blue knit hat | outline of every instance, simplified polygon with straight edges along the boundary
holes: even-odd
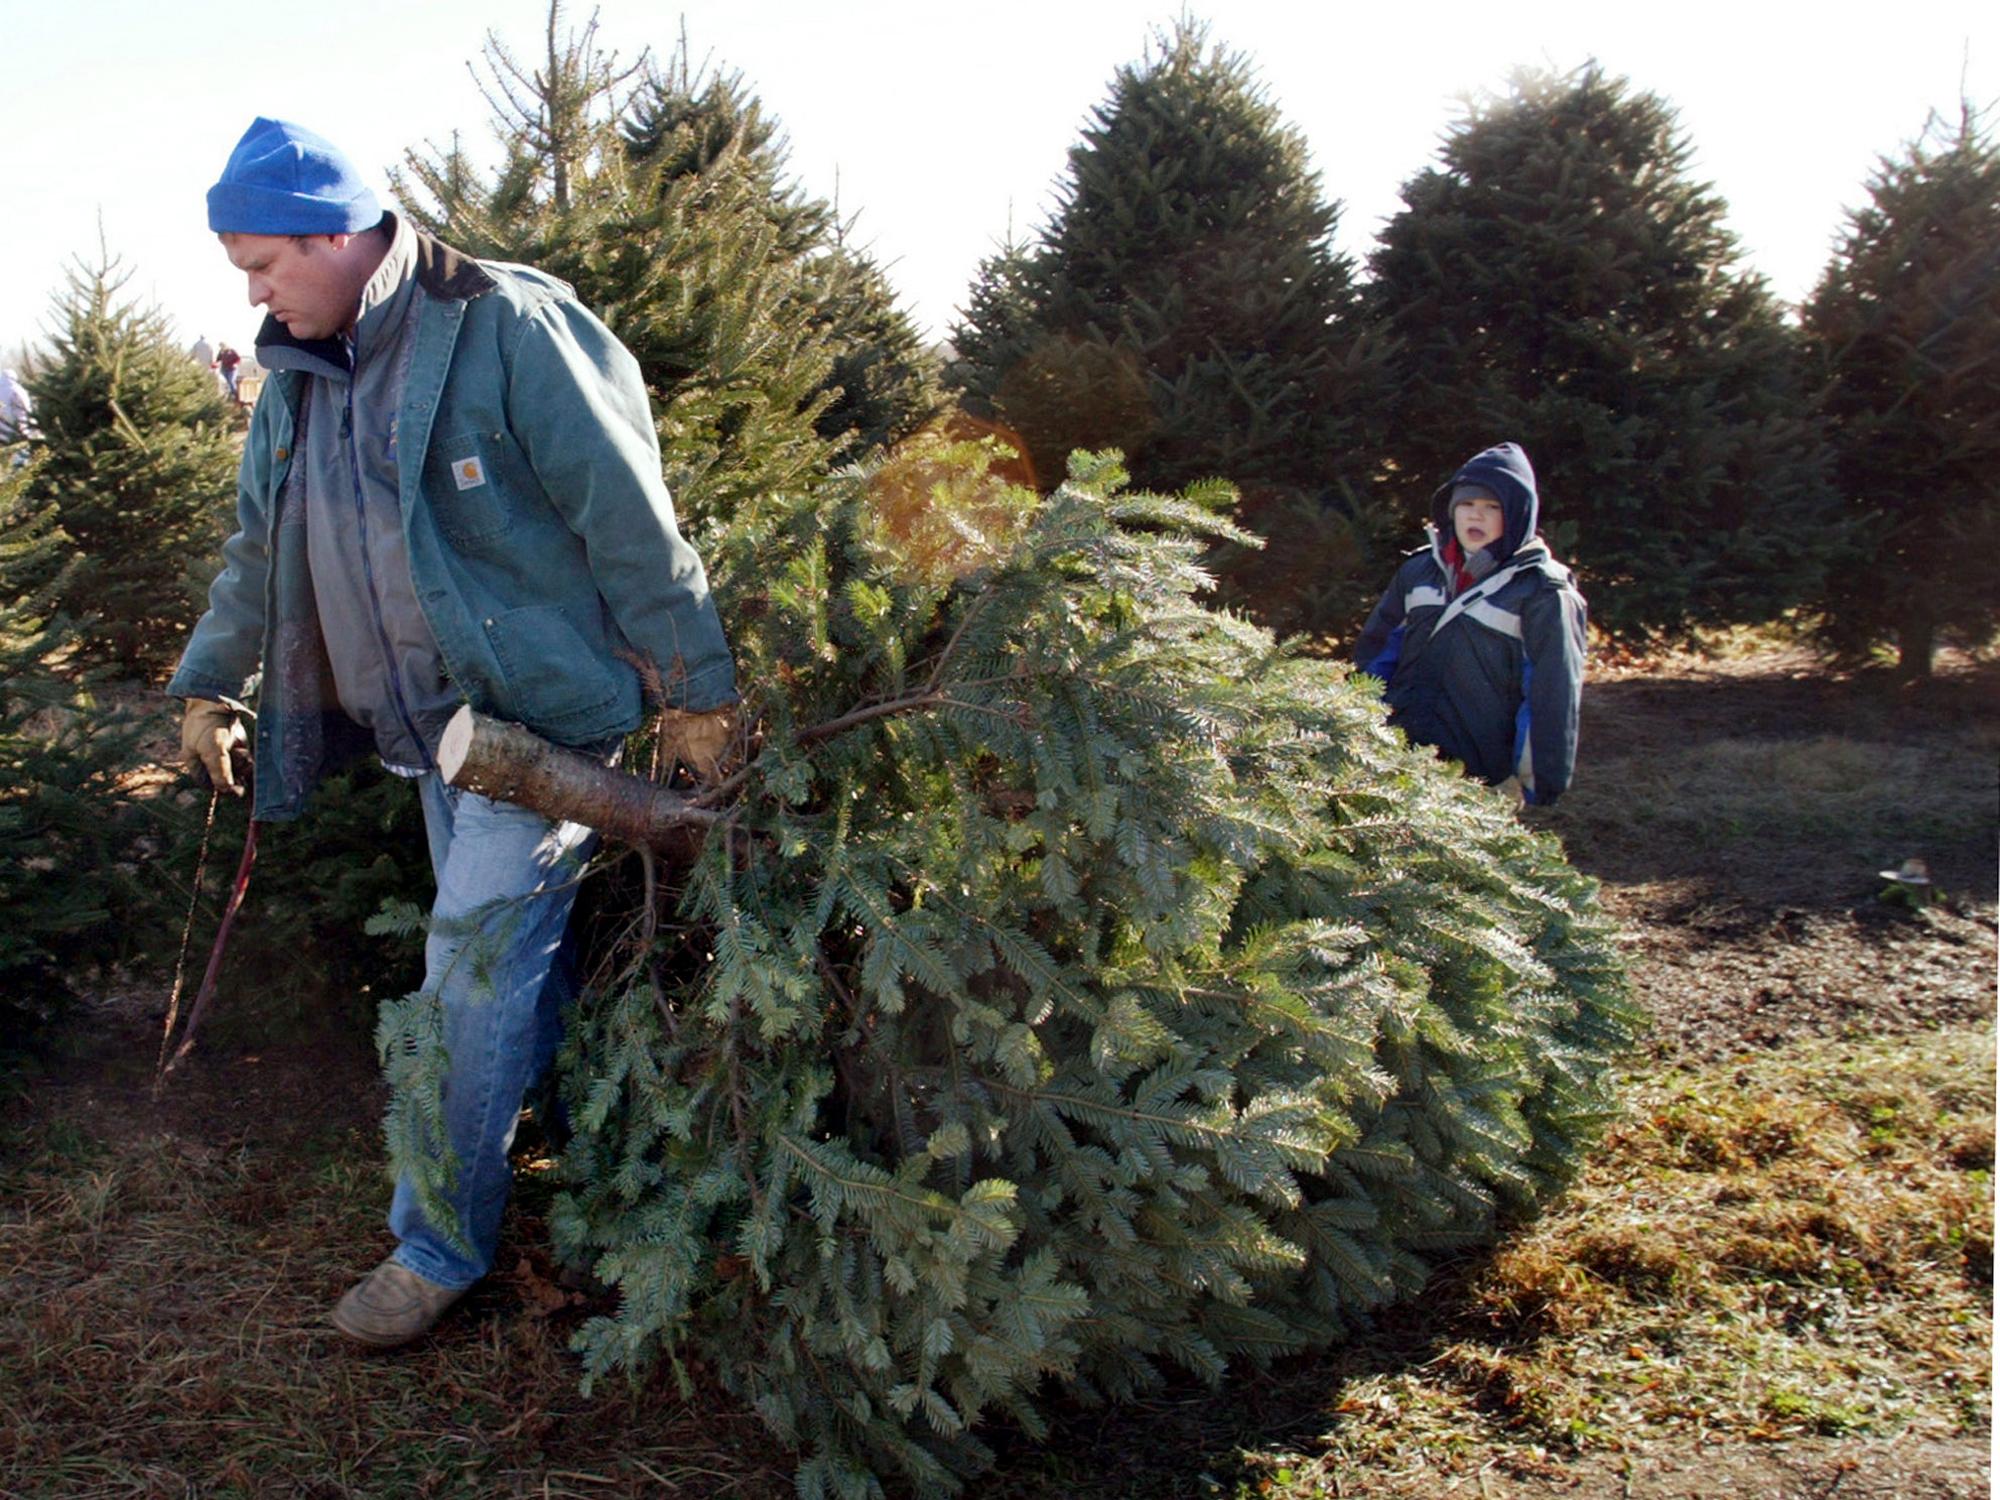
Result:
[[[213,232],[273,235],[305,235],[353,233],[374,227],[383,216],[378,201],[347,158],[325,138],[296,124],[257,117],[236,146],[219,180],[207,193],[208,223]]]

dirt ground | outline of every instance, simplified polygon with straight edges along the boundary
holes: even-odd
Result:
[[[1907,694],[1867,679],[1829,680],[1805,655],[1767,654],[1732,662],[1671,661],[1595,676],[1587,697],[1579,784],[1559,807],[1526,815],[1562,838],[1576,863],[1603,881],[1606,902],[1628,928],[1634,985],[1654,1018],[1643,1067],[1707,1064],[1806,1037],[1879,1036],[1982,1020],[1995,1012],[1996,830],[2000,830],[2000,664],[1957,664],[1929,689]],[[13,1113],[32,1122],[74,1121],[114,1155],[122,1142],[177,1141],[241,1161],[277,1162],[247,1176],[245,1215],[281,1212],[287,1153],[373,1123],[384,1099],[367,1038],[350,1024],[248,1046],[224,1029],[157,1103],[149,1088],[164,993],[149,983],[110,991],[97,1002],[90,1038],[48,1070]],[[1838,1497],[1842,1500],[1957,1500],[1990,1494],[1990,1436],[1980,1433],[1949,1439],[1820,1439],[1753,1445],[1687,1440],[1570,1457],[1500,1452],[1472,1471],[1332,1471],[1330,1493],[1344,1496],[1617,1497]],[[1338,1362],[1252,1379],[1224,1411],[1203,1392],[1172,1394],[1145,1410],[1065,1417],[1050,1442],[1069,1461],[1022,1463],[1023,1470],[1072,1476],[1036,1481],[1003,1463],[987,1495],[1251,1495],[1266,1492],[1255,1465],[1211,1475],[1199,1454],[1289,1442],[1334,1444],[1323,1396]],[[656,1493],[762,1495],[790,1490],[772,1453],[740,1411],[690,1412],[711,1437],[734,1424],[746,1445],[740,1469],[666,1485]],[[1850,777],[1870,763],[1902,767],[1909,807],[1879,796],[1828,823],[1799,816],[1798,776]],[[1882,902],[1880,871],[1912,857],[1926,860],[1940,897],[1916,912]],[[544,1297],[531,1206],[518,1227],[524,1274],[473,1299],[484,1308]],[[568,1446],[580,1464],[616,1434],[586,1421],[543,1446],[555,1464]],[[112,1485],[88,1493],[148,1493]],[[1844,807],[1832,792],[1813,805]],[[519,1321],[521,1307],[488,1322]]]
[[[1628,926],[1634,984],[1655,1021],[1648,1049],[1664,1062],[1709,1060],[1807,1035],[1886,1034],[1990,1016],[1995,1004],[1994,903],[2000,888],[2000,665],[1956,662],[1928,688],[1904,693],[1877,679],[1828,679],[1804,651],[1717,662],[1682,659],[1593,679],[1587,695],[1578,785],[1556,808],[1527,815],[1562,838],[1574,863],[1602,880],[1606,905]],[[1800,817],[1788,770],[1814,795],[1827,766],[1836,777],[1877,765],[1908,769],[1902,807],[1875,795],[1842,827]],[[1941,896],[1920,918],[1875,897],[1886,886],[1879,872],[1913,857],[1926,861]],[[1629,815],[1632,792],[1666,777],[1657,816],[1640,822]],[[1695,744],[1712,751],[1686,773],[1687,750]],[[1757,754],[1715,754],[1735,745]]]

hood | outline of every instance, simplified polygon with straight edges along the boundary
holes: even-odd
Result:
[[[1504,563],[1537,535],[1538,499],[1535,475],[1525,451],[1516,443],[1506,442],[1485,449],[1466,462],[1432,497],[1431,518],[1441,541],[1453,537],[1449,501],[1453,488],[1460,483],[1479,483],[1492,490],[1502,503],[1506,527],[1495,560]]]

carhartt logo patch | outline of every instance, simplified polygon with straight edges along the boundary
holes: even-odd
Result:
[[[478,457],[474,456],[456,462],[453,468],[454,477],[457,489],[462,491],[484,485],[486,481],[482,463]]]

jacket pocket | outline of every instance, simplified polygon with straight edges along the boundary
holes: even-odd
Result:
[[[448,541],[462,545],[489,542],[506,535],[513,529],[524,486],[530,479],[524,457],[503,433],[476,431],[433,440],[424,461],[423,490],[439,530]]]
[[[485,621],[485,631],[501,672],[510,710],[530,726],[558,733],[573,728],[598,733],[597,721],[606,717],[620,695],[620,683],[603,660],[601,650],[592,649],[560,606],[531,606],[496,613]]]

